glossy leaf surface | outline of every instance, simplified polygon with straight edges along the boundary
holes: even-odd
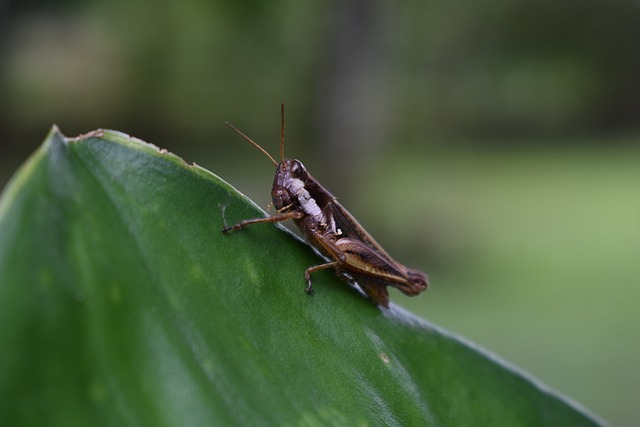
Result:
[[[265,223],[224,236],[220,231],[222,225],[265,214],[219,178],[155,147],[113,131],[98,131],[70,140],[54,129],[38,152],[23,167],[3,193],[0,212],[0,425],[139,425],[162,426],[243,425],[459,425],[582,426],[599,424],[578,408],[478,349],[392,305],[390,310],[380,310],[329,272],[314,275],[315,295],[304,294],[303,270],[321,261],[310,248],[280,228]]]

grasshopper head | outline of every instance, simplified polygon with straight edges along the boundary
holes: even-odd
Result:
[[[308,174],[303,164],[298,159],[284,159],[277,167],[272,189],[272,201],[276,209],[279,210],[298,202],[298,195],[304,188],[308,178]]]

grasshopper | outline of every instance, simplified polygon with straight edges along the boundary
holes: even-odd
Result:
[[[303,275],[307,286],[305,290],[308,294],[312,294],[311,274],[321,270],[333,268],[338,276],[351,285],[357,284],[373,303],[388,308],[389,302],[387,286],[395,287],[408,296],[416,296],[428,288],[428,279],[426,274],[402,265],[390,257],[387,253],[337,200],[334,196],[319,183],[305,168],[299,160],[284,158],[284,138],[285,134],[284,103],[281,107],[281,129],[280,152],[281,161],[277,162],[266,150],[228,122],[224,123],[265,154],[276,165],[276,171],[271,192],[272,201],[277,213],[267,217],[244,220],[234,225],[224,227],[222,231],[226,233],[259,223],[271,223],[292,220],[312,245],[332,261],[307,268]]]

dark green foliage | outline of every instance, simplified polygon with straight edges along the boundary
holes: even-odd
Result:
[[[380,310],[327,271],[315,276],[315,295],[304,294],[303,269],[320,261],[312,249],[273,225],[257,226],[225,236],[220,231],[224,221],[231,222],[261,214],[249,201],[211,173],[125,135],[110,131],[98,131],[77,139],[67,139],[54,128],[46,142],[13,179],[0,204],[0,425],[181,425],[427,425],[586,426],[599,424],[581,410],[485,353],[398,308]]]

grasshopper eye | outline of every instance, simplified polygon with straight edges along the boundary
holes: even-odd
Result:
[[[292,177],[299,179],[303,181],[306,181],[307,177],[307,172],[305,168],[301,162],[297,160],[292,160],[290,168],[290,172]]]

